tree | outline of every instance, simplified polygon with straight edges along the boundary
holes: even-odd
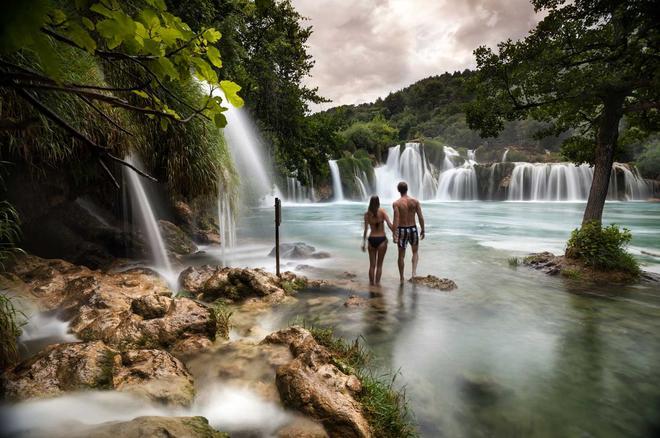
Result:
[[[660,48],[657,7],[654,2],[646,0],[621,1],[611,0],[531,0],[537,12],[547,15],[523,40],[514,42],[510,40],[500,43],[497,52],[483,46],[475,50],[478,72],[474,79],[476,98],[469,106],[467,116],[469,127],[480,130],[482,137],[494,136],[502,131],[504,120],[520,120],[529,116],[552,125],[541,134],[558,134],[571,128],[575,129],[575,134],[563,142],[562,153],[574,162],[588,162],[594,166],[594,176],[582,224],[594,221],[600,224],[608,188],[611,170],[618,144],[619,124],[623,117],[649,131],[657,130],[660,82]]]
[[[95,152],[102,167],[118,186],[105,161],[112,161],[131,168],[144,176],[149,176],[111,153],[109,148],[89,138],[61,114],[44,103],[39,97],[40,92],[63,93],[77,98],[92,108],[118,130],[131,134],[108,114],[108,109],[118,108],[157,119],[164,131],[171,124],[184,124],[198,118],[213,121],[218,128],[226,125],[224,101],[213,92],[220,87],[230,103],[239,106],[244,102],[236,93],[241,89],[237,84],[219,78],[216,70],[223,66],[220,53],[215,44],[222,35],[211,26],[194,32],[178,17],[168,12],[163,0],[121,2],[114,0],[63,2],[42,0],[34,2],[8,1],[0,5],[0,88],[23,100],[34,110]],[[124,77],[134,78],[124,85],[68,82],[64,73],[68,67],[57,51],[62,45],[90,56],[107,66],[108,71],[121,70]],[[208,84],[209,94],[193,101],[187,96],[173,93],[168,84],[190,81],[193,77]],[[9,130],[20,128],[27,121],[3,120],[2,129]],[[177,101],[177,110],[169,106],[167,100]]]

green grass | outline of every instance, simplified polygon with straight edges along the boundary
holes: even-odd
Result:
[[[306,325],[306,328],[310,331],[317,342],[325,347],[332,353],[334,364],[345,373],[354,374],[359,378],[362,384],[362,390],[356,397],[363,407],[363,411],[372,429],[373,436],[386,438],[393,437],[414,437],[418,436],[408,404],[406,397],[405,390],[395,387],[396,374],[376,375],[370,367],[371,361],[371,354],[360,344],[359,339],[349,342],[335,336],[332,329]]]
[[[219,337],[223,339],[229,339],[229,335],[231,328],[231,323],[230,319],[233,314],[229,309],[224,302],[220,301],[216,301],[213,306],[212,310],[216,323],[216,337]]]
[[[308,284],[305,280],[301,278],[297,278],[292,281],[285,280],[280,283],[281,288],[285,291],[286,294],[291,295],[300,290],[304,288]]]
[[[21,333],[21,328],[25,323],[26,316],[20,311],[15,308],[11,298],[0,294],[0,370],[4,370],[18,362],[19,356],[17,345],[17,340]]]
[[[508,265],[511,267],[517,267],[519,266],[521,261],[520,260],[518,257],[511,257],[509,258],[508,259]]]
[[[579,280],[582,276],[579,270],[566,268],[561,270],[561,275],[568,278],[575,280]]]

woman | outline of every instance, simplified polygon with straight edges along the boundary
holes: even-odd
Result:
[[[387,249],[387,238],[385,234],[384,223],[386,222],[391,231],[393,226],[386,212],[380,208],[379,196],[372,196],[370,200],[368,210],[364,215],[364,229],[362,251],[366,251],[367,233],[368,225],[371,230],[368,240],[368,247],[370,264],[369,271],[369,279],[371,285],[379,285],[382,273],[382,268],[383,262]]]

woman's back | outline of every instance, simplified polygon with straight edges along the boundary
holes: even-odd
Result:
[[[385,235],[384,230],[385,213],[382,208],[378,208],[375,216],[370,210],[365,213],[365,221],[369,224],[370,228],[370,236],[381,236]]]

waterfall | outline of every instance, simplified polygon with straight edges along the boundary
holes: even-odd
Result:
[[[237,108],[230,104],[226,104],[228,110],[224,113],[227,119],[227,124],[223,131],[235,165],[240,177],[241,187],[246,196],[243,198],[258,204],[264,204],[266,198],[273,194],[274,188],[269,169],[269,157],[264,152],[265,148],[257,129],[254,125],[247,111],[243,108]]]
[[[571,163],[515,163],[510,181],[507,200],[514,201],[587,201],[593,177],[593,168],[586,164],[577,166]],[[623,200],[643,200],[649,197],[650,193],[648,185],[635,169],[631,170],[628,166],[620,163],[614,163],[608,191],[608,200],[619,200],[619,192],[617,171],[623,174],[624,194]]]
[[[232,210],[230,197],[226,192],[222,192],[218,198],[218,212],[220,240],[222,248],[233,248],[236,244],[236,227],[234,218],[234,214]]]
[[[124,167],[124,174],[128,183],[131,205],[134,218],[140,225],[147,238],[147,243],[156,268],[162,270],[167,274],[172,273],[172,267],[169,260],[164,242],[162,238],[158,224],[144,187],[142,177],[132,170]],[[137,168],[142,168],[140,161],[134,155],[129,155],[125,160]]]
[[[364,171],[359,171],[359,173],[354,176],[357,186],[360,192],[360,197],[362,201],[366,201],[369,197],[370,192],[367,188],[369,185],[368,177]]]
[[[333,196],[335,201],[343,201],[344,199],[340,173],[336,160],[330,160],[329,165],[331,173],[333,188]]]
[[[460,155],[456,150],[451,147],[447,146],[443,147],[444,154],[444,158],[442,167],[441,171],[446,171],[444,170],[452,169],[455,167],[453,162],[450,157],[459,157]]]
[[[508,147],[507,149],[505,149],[502,157],[501,162],[506,162],[508,153],[509,151]]]
[[[444,201],[461,200],[478,200],[478,194],[477,176],[474,167],[474,162],[467,161],[463,166],[446,170],[440,174],[438,182],[438,187],[436,195],[436,199]]]
[[[315,198],[314,190],[302,185],[298,179],[294,177],[287,177],[287,188],[285,200],[289,202],[298,203],[303,203],[314,202]]]
[[[432,198],[436,190],[436,182],[433,176],[433,169],[425,156],[422,146],[418,143],[406,143],[403,148],[396,146],[389,148],[387,161],[384,166],[380,166],[374,169],[376,193],[384,199],[395,199],[398,195],[396,187],[399,182],[404,181],[408,184],[410,195],[424,199]]]

